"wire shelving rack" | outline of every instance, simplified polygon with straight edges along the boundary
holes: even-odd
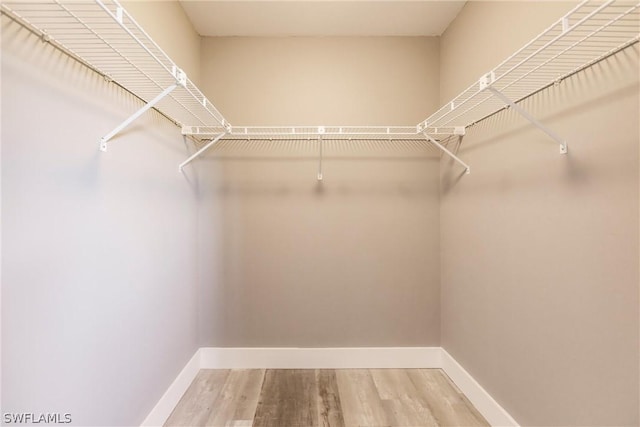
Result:
[[[266,138],[314,139],[321,142],[323,138],[340,139],[364,138],[375,139],[425,139],[461,165],[469,172],[469,166],[448,149],[445,141],[454,136],[462,137],[468,127],[507,107],[512,108],[558,143],[562,154],[567,152],[567,142],[518,105],[520,101],[639,41],[640,37],[640,2],[625,0],[585,0],[450,101],[415,126],[281,126],[277,127],[233,126],[116,0],[4,0],[1,10],[40,34],[44,40],[54,44],[107,78],[116,82],[144,101],[144,106],[99,141],[101,149],[106,150],[108,141],[151,107],[156,109],[182,127],[182,133],[205,143],[197,152],[180,165],[181,169],[223,138],[252,139]]]

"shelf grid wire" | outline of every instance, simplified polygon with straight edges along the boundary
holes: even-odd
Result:
[[[593,1],[587,0],[578,5],[566,15],[487,74],[489,84],[510,99],[516,102],[538,91],[559,81],[625,47],[637,42],[640,37],[640,3],[627,1]],[[490,92],[481,88],[477,81],[421,123],[418,127],[427,129],[448,126],[462,126],[467,127],[504,108],[504,103]]]
[[[510,99],[516,102],[592,64],[625,47],[638,41],[640,32],[639,3],[626,1],[610,1],[604,2],[586,1],[580,4],[537,37],[493,69],[487,76],[491,85]],[[446,126],[469,126],[505,107],[504,103],[490,92],[481,89],[479,83],[475,83],[434,113],[418,126],[422,128],[434,128]]]
[[[76,0],[72,1],[44,0],[35,2],[4,0],[1,8],[43,34],[43,38],[52,42],[106,77],[116,82],[146,102],[151,100],[168,87],[176,83],[178,67],[124,9],[117,0]],[[183,87],[178,87],[154,107],[180,125],[226,126],[228,122],[187,76]]]
[[[117,0],[52,0],[26,1],[4,0],[1,9],[10,13],[42,33],[48,39],[147,102],[176,82],[177,66],[121,6]],[[598,1],[586,0],[488,73],[489,84],[510,99],[516,102],[640,40],[640,2],[621,0]],[[415,127],[355,126],[296,126],[266,127],[260,126],[232,127],[188,77],[183,87],[178,87],[154,107],[183,127],[183,134],[203,139],[225,132],[231,137],[298,137],[317,138],[326,136],[336,138],[366,137],[371,138],[421,138],[423,132],[440,139],[453,134],[504,108],[504,103],[476,82]]]
[[[424,137],[418,134],[415,126],[393,126],[389,127],[381,126],[260,126],[248,126],[244,127],[234,126],[225,138],[234,138],[243,139],[263,137],[267,138],[290,139],[309,139],[328,138],[341,139],[355,138],[378,139],[424,139]],[[183,134],[199,137],[208,137],[224,132],[224,128],[217,126],[212,127],[192,126],[184,126]]]

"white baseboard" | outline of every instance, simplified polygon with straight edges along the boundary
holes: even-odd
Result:
[[[518,423],[501,407],[453,357],[440,347],[386,347],[364,348],[219,348],[203,347],[197,351],[143,422],[141,426],[162,426],[197,374],[200,369],[340,369],[363,368],[441,368],[492,426],[502,426],[517,427]]]
[[[505,409],[501,407],[485,389],[444,349],[441,350],[442,369],[476,408],[492,426],[518,427],[518,424]]]
[[[391,347],[375,348],[201,348],[201,368],[208,369],[234,369],[251,368],[274,369],[339,369],[362,368],[438,368],[441,364],[441,347]]]
[[[201,368],[200,358],[201,350],[198,349],[154,407],[140,426],[162,426],[166,421],[177,404],[191,384]]]

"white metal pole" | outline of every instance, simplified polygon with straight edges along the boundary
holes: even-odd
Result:
[[[212,140],[182,163],[179,166],[179,170],[182,171],[183,167],[190,163],[191,162],[215,144],[223,137],[228,133],[224,132],[223,132]]]
[[[470,167],[464,162],[456,156],[450,151],[430,136],[428,134],[424,133],[425,137],[433,144],[435,145],[441,150],[447,154],[454,160],[464,167],[465,168],[465,172],[466,174],[470,174]]]
[[[152,100],[146,104],[113,130],[103,137],[101,139],[100,149],[105,152],[107,148],[107,142],[127,126],[130,124],[174,90],[178,85],[177,83],[166,88],[163,92],[158,95]]]
[[[541,130],[554,140],[560,144],[560,154],[566,154],[568,150],[566,142],[555,133],[545,126],[534,117],[506,96],[501,92],[491,86],[487,86],[486,89],[490,91],[497,97],[507,104],[522,116],[529,121],[535,126]]]
[[[319,167],[317,177],[318,182],[323,180],[322,167],[322,149],[323,141],[322,136],[319,136],[318,142],[319,146]]]

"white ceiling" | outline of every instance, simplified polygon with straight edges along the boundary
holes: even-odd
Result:
[[[385,0],[213,0],[206,1],[180,0],[182,6],[198,33],[204,36],[434,36],[441,35],[464,5],[465,1]]]

